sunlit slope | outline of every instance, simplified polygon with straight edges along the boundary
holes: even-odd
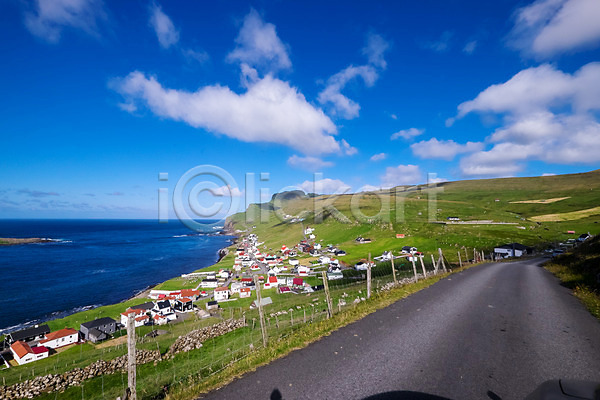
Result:
[[[270,248],[276,249],[283,245],[293,245],[303,238],[303,227],[309,225],[315,228],[316,240],[326,244],[339,245],[347,251],[349,261],[364,257],[369,251],[375,255],[386,249],[397,249],[405,245],[415,246],[429,253],[441,246],[449,258],[457,258],[456,252],[466,246],[471,254],[473,247],[490,251],[494,246],[515,241],[530,245],[543,245],[568,239],[584,232],[599,233],[600,213],[591,212],[577,213],[578,219],[569,218],[569,214],[559,221],[537,222],[535,217],[550,214],[572,213],[600,206],[600,170],[586,173],[543,177],[492,179],[448,182],[435,186],[401,187],[374,193],[363,193],[359,195],[319,196],[308,196],[293,192],[267,203],[250,205],[246,213],[236,214],[228,219],[236,229],[252,231]],[[358,244],[353,240],[359,236],[368,237],[374,240],[369,244]],[[448,222],[447,217],[459,217],[462,223],[439,224],[434,222]],[[481,221],[481,224],[463,224],[467,221]],[[405,239],[397,239],[396,234],[405,234]],[[545,202],[542,200],[558,198],[563,200]],[[531,203],[513,203],[530,200],[536,200]],[[572,229],[577,235],[567,234]]]

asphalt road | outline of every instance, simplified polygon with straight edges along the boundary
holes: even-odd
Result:
[[[317,342],[257,370],[201,398],[214,399],[360,399],[372,396],[377,399],[515,399],[522,399],[545,380],[563,378],[600,381],[600,323],[548,272],[536,264],[541,260],[487,264],[466,270],[337,331]]]

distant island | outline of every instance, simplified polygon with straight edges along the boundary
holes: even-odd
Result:
[[[39,243],[51,242],[53,240],[46,238],[0,238],[0,246],[5,245],[5,246],[12,245],[24,244]]]

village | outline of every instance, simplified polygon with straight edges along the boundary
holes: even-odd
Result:
[[[420,262],[423,269],[423,277],[427,275],[423,261],[423,255],[416,247],[404,245],[396,256],[390,251],[385,251],[371,260],[371,253],[367,259],[362,259],[352,265],[339,259],[347,255],[345,251],[332,245],[325,246],[317,239],[315,229],[307,226],[303,231],[304,239],[291,247],[283,246],[275,252],[268,248],[253,232],[239,238],[231,270],[222,268],[217,271],[202,271],[181,275],[185,281],[198,282],[195,288],[184,288],[176,290],[151,290],[147,293],[148,301],[123,310],[119,320],[105,317],[81,323],[79,327],[68,327],[52,332],[47,325],[37,325],[7,334],[4,340],[4,348],[11,350],[2,353],[0,361],[7,367],[21,365],[44,359],[67,347],[88,342],[95,344],[117,337],[126,329],[131,314],[135,328],[180,323],[193,314],[198,318],[207,318],[218,314],[220,308],[228,303],[246,299],[256,299],[255,293],[258,284],[263,292],[261,305],[273,304],[273,300],[269,293],[280,295],[290,295],[307,294],[323,290],[324,280],[333,281],[347,278],[343,271],[366,271],[377,267],[377,262],[385,262],[400,258],[412,263],[417,279],[416,264]],[[532,248],[515,243],[496,247],[490,256],[492,260],[511,257],[520,257],[532,253]],[[590,234],[583,234],[577,239],[572,239],[562,247],[572,246],[588,239]],[[471,258],[466,254],[465,262],[486,259],[482,251]],[[370,243],[371,239],[358,236],[354,241],[358,244]],[[250,309],[257,308],[256,301],[242,303]],[[441,249],[438,263],[444,263]],[[404,240],[404,234],[395,236]],[[555,253],[560,254],[561,249],[554,249]]]

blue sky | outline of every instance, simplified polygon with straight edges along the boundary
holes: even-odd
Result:
[[[232,176],[229,183],[220,176],[198,175],[183,188],[188,198],[194,185],[210,182],[198,202],[208,206],[213,194],[233,194],[241,205],[290,187],[326,193],[365,190],[426,182],[429,172],[444,180],[582,172],[600,168],[600,2],[593,0],[367,2],[260,1],[234,2],[56,0],[12,1],[0,4],[0,83],[3,95],[0,99],[0,218],[157,218],[158,188],[165,188],[169,199],[185,172],[201,164],[220,167]],[[159,182],[160,172],[168,172],[168,178]]]

